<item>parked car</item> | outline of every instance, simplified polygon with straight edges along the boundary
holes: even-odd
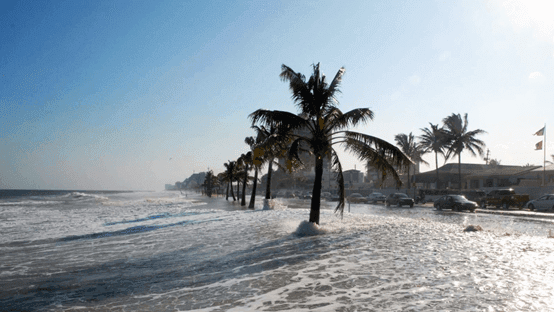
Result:
[[[394,205],[398,205],[396,206],[401,207],[404,205],[408,205],[411,207],[415,206],[414,205],[414,200],[403,193],[393,193],[388,196],[385,201],[385,206],[390,207],[388,206]]]
[[[488,206],[494,206],[497,208],[509,209],[511,207],[518,207],[520,210],[529,200],[529,195],[516,195],[514,189],[501,189],[497,190],[494,190],[488,193],[487,196],[481,199],[481,207],[485,208]]]
[[[554,194],[547,194],[549,195],[544,195],[538,198],[539,199],[532,200],[527,203],[527,207],[532,211],[549,211],[554,212]]]
[[[468,200],[468,199],[461,195],[451,194],[453,195],[446,195],[441,197],[434,202],[434,207],[439,210],[446,209],[450,209],[454,211],[470,210],[472,213],[479,206],[476,202]]]
[[[348,197],[348,201],[351,203],[367,203],[367,198],[358,193],[354,193],[349,196]]]
[[[368,201],[369,202],[373,203],[382,202],[384,203],[386,199],[386,196],[381,193],[377,192],[373,192],[367,197]]]

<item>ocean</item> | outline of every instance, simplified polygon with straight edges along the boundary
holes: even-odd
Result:
[[[439,211],[429,208],[386,208],[381,205],[353,205],[341,216],[333,213],[334,203],[323,202],[320,227],[307,224],[309,201],[277,199],[270,203],[271,209],[264,210],[259,196],[255,210],[244,209],[237,203],[220,198],[208,198],[192,192],[127,192],[39,191],[32,193],[0,192],[0,311],[554,311],[554,238],[549,238],[549,231],[554,231],[554,221],[546,219],[462,212]],[[480,225],[484,230],[480,232],[463,232],[467,225]]]

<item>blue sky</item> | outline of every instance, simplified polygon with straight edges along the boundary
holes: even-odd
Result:
[[[547,152],[554,155],[553,113],[554,87],[554,5],[548,1],[437,1],[201,1],[3,1],[0,5],[0,151],[0,188],[160,190],[165,183],[173,183],[209,167],[217,173],[223,170],[223,163],[248,151],[243,138],[253,135],[247,115],[259,108],[295,111],[286,83],[279,80],[280,66],[285,64],[309,77],[311,64],[319,62],[327,76],[333,76],[342,65],[346,68],[339,100],[342,111],[367,106],[375,112],[375,121],[356,129],[392,142],[395,134],[412,132],[417,135],[431,122],[436,124],[452,113],[468,113],[470,129],[482,129],[488,132],[482,137],[494,158],[507,165],[542,164],[543,152],[534,151],[534,145],[543,138],[531,135],[547,123]],[[363,163],[343,152],[343,168],[363,167]],[[462,153],[462,162],[484,163],[482,159]],[[432,164],[422,171],[434,169],[434,157],[428,154],[425,159]]]

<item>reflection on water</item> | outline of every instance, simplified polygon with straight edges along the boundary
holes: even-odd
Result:
[[[288,201],[280,201],[275,210],[242,210],[239,205],[221,199],[212,199],[201,205],[175,199],[165,199],[161,196],[155,201],[127,200],[108,208],[119,207],[116,213],[107,213],[106,202],[92,204],[79,213],[60,214],[54,210],[41,210],[41,216],[51,216],[54,223],[45,226],[34,235],[24,234],[34,244],[3,244],[0,249],[0,306],[20,310],[70,310],[79,308],[105,310],[148,310],[165,311],[198,309],[208,311],[356,311],[547,311],[553,309],[554,271],[553,240],[545,234],[554,227],[549,221],[479,214],[440,212],[430,209],[387,209],[381,206],[353,205],[342,220],[332,213],[332,203],[322,213],[321,235],[311,236],[294,235],[300,222],[308,218],[308,210],[287,208]],[[139,231],[130,235],[99,236],[103,233],[124,233],[130,222],[153,231]],[[467,233],[462,230],[469,224],[478,224],[485,229],[481,232]],[[7,205],[0,212],[0,219],[12,213]],[[95,224],[80,229],[84,217]],[[13,241],[22,236],[12,228]],[[68,224],[69,231],[60,231],[61,224]],[[65,244],[55,244],[65,238]],[[297,201],[291,206],[302,206]]]

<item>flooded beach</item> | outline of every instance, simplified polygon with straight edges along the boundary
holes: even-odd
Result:
[[[84,194],[3,200],[0,204],[1,235],[0,242],[0,306],[7,310],[48,311],[94,310],[103,311],[401,311],[545,311],[554,310],[554,239],[547,236],[554,227],[551,219],[525,218],[499,215],[441,212],[428,208],[386,208],[380,205],[351,205],[351,213],[345,212],[343,218],[333,213],[333,203],[324,203],[320,227],[315,229],[300,225],[308,218],[308,201],[275,200],[272,210],[262,210],[260,197],[255,210],[242,210],[238,204],[219,198],[208,199],[197,194],[182,195],[174,192],[90,195]],[[483,232],[463,232],[467,225],[481,225]]]

